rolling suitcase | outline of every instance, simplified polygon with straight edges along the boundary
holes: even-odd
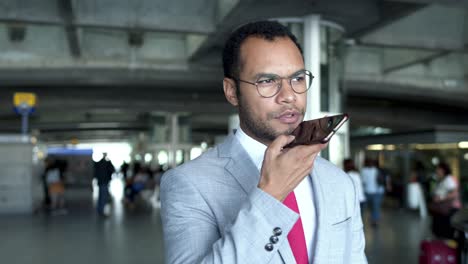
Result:
[[[457,255],[456,248],[450,246],[442,240],[423,240],[420,245],[419,264],[454,264],[458,263],[457,260]]]

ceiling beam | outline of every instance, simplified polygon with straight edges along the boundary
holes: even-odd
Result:
[[[427,6],[422,4],[406,3],[390,2],[384,1],[380,1],[379,4],[380,14],[381,18],[375,23],[371,24],[367,27],[357,31],[347,37],[352,38],[359,39],[392,23],[412,14],[417,11]]]
[[[349,79],[345,80],[346,92],[348,96],[378,99],[383,99],[394,100],[407,103],[411,105],[419,102],[430,107],[456,107],[460,109],[468,110],[468,91],[461,90],[448,92],[441,87],[435,87],[431,88],[427,87],[420,87],[412,85],[405,85],[367,80]],[[377,86],[379,90],[375,90]]]
[[[224,39],[229,31],[233,26],[237,26],[254,18],[256,16],[250,17],[248,16],[253,14],[251,14],[246,12],[246,10],[255,0],[239,0],[222,19],[218,24],[217,30],[208,37],[194,50],[189,58],[189,61],[195,61],[205,57],[207,52],[213,50],[213,46],[224,42]]]
[[[94,23],[81,23],[74,20],[73,25],[78,28],[90,29],[105,30],[123,31],[127,32],[130,31],[137,30],[145,32],[166,33],[198,34],[202,35],[206,35],[212,32],[206,30],[200,30],[196,29],[192,30],[182,29],[167,29],[167,27],[159,26],[161,27],[130,26],[120,25],[114,25]],[[64,27],[65,23],[61,21],[39,19],[23,18],[12,18],[0,17],[0,23],[9,24],[14,24],[18,23],[23,24],[41,26],[53,26]]]
[[[385,0],[388,2],[410,3],[421,4],[436,4],[450,6],[467,6],[468,4],[468,2],[467,1],[459,0]]]
[[[386,100],[382,100],[368,99],[364,100],[360,97],[352,97],[348,99],[349,104],[346,108],[346,112],[349,114],[352,127],[365,126],[369,126],[390,128],[393,130],[409,130],[429,128],[439,125],[468,125],[467,111],[462,111],[450,109],[439,109],[436,111],[423,105],[406,106]]]
[[[12,69],[14,67],[4,68],[0,68],[0,80],[3,86],[34,85],[32,86],[46,85],[50,86],[55,85],[63,85],[70,86],[70,84],[92,86],[97,85],[101,86],[106,85],[112,86],[133,85],[155,85],[165,87],[183,87],[194,90],[197,89],[206,90],[213,86],[217,87],[222,79],[222,68],[206,67],[195,65],[178,64],[172,66],[168,64],[165,66],[153,65],[153,68],[145,68],[134,70],[119,66],[97,67],[82,66],[72,67],[67,67],[65,63],[63,67],[49,67],[45,66],[35,68],[29,67]],[[23,77],[28,75],[28,79]]]
[[[432,61],[441,57],[447,56],[447,55],[451,53],[451,51],[442,51],[434,54],[432,54],[404,63],[390,67],[387,68],[383,70],[383,74],[385,75],[390,73],[404,69],[414,65],[421,64],[427,64]]]
[[[429,46],[417,46],[413,45],[397,44],[374,43],[373,42],[363,41],[358,40],[354,45],[359,46],[371,48],[393,49],[409,50],[424,51],[426,51],[441,52],[450,50],[452,52],[466,52],[468,51],[468,47],[466,44],[464,49],[457,49],[437,48]]]
[[[69,47],[71,55],[75,58],[79,58],[82,55],[77,28],[74,24],[75,18],[73,10],[72,1],[70,0],[57,0],[59,12],[63,20]]]

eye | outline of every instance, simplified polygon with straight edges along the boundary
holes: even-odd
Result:
[[[305,76],[304,75],[301,75],[293,77],[291,79],[292,82],[303,82],[305,80]]]
[[[270,78],[268,79],[264,79],[257,81],[258,84],[263,85],[272,84],[276,83],[276,80],[274,78]]]

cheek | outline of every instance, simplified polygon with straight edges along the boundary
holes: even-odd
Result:
[[[305,109],[305,108],[307,104],[307,93],[303,93],[305,94],[300,94],[298,97],[297,102],[298,106],[299,106]]]
[[[255,95],[250,95],[251,97],[249,99],[242,95],[239,99],[239,107],[243,108],[244,112],[248,113],[252,118],[256,119],[260,119],[262,120],[268,117],[268,114],[270,111],[267,100],[262,100],[262,98],[256,98]]]

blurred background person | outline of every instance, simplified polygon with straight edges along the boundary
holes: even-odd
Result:
[[[48,158],[47,163],[45,177],[47,185],[47,188],[50,199],[50,205],[51,213],[55,215],[60,214],[66,214],[65,205],[65,201],[64,194],[65,190],[64,183],[63,174],[59,167],[57,161]]]
[[[128,163],[125,161],[124,160],[120,168],[120,172],[122,173],[122,177],[124,182],[127,180],[129,167],[130,167]]]
[[[377,228],[380,217],[381,206],[385,190],[385,186],[381,183],[379,184],[378,180],[379,174],[379,170],[376,165],[376,161],[367,157],[365,160],[363,169],[361,171],[362,178],[367,204],[371,214],[371,225]]]
[[[432,201],[429,207],[429,210],[432,215],[432,231],[435,236],[439,238],[452,239],[454,235],[454,230],[450,222],[451,217],[461,208],[461,203],[459,194],[458,183],[454,176],[451,175],[451,170],[447,163],[442,162],[437,165],[436,170],[437,183],[432,196]]]
[[[422,162],[418,161],[414,164],[412,169],[410,179],[407,185],[406,191],[407,205],[409,209],[419,210],[421,218],[425,218],[427,215],[427,203],[430,196],[426,196],[424,184],[427,182],[426,175]]]
[[[50,209],[50,205],[51,203],[49,190],[47,180],[47,175],[48,171],[53,169],[53,160],[49,157],[47,157],[44,161],[45,166],[44,171],[41,178],[43,187],[43,195],[44,199],[43,201],[43,205],[46,210],[48,210]]]
[[[345,159],[343,165],[344,163],[344,171],[352,178],[356,185],[358,197],[360,203],[361,215],[363,215],[366,203],[366,199],[360,174],[356,168],[353,160],[351,159]]]
[[[419,160],[415,162],[412,172],[411,179],[412,182],[418,182],[420,185],[424,195],[425,200],[428,201],[430,200],[430,180],[428,179],[426,170],[424,164],[420,161]]]
[[[109,184],[110,180],[111,182],[112,174],[116,171],[110,160],[107,159],[107,153],[103,153],[102,159],[94,164],[94,177],[97,181],[99,191],[98,194],[97,209],[98,215],[103,216],[108,216],[104,210],[105,206],[109,201],[109,189],[108,191]]]
[[[145,189],[150,187],[148,186],[150,183],[151,173],[148,167],[144,166],[138,166],[138,170],[136,172],[131,178],[126,189],[126,196],[129,207],[134,209],[136,196]]]

